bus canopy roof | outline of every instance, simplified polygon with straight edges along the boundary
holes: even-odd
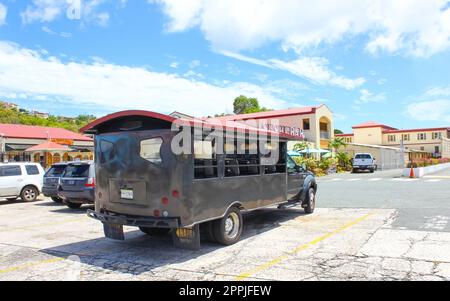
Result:
[[[221,128],[225,131],[236,131],[242,133],[252,133],[260,135],[277,136],[289,140],[299,140],[298,137],[285,133],[281,133],[273,131],[252,126],[246,123],[212,118],[204,119],[197,119],[191,120],[180,118],[176,118],[171,116],[149,111],[137,110],[131,110],[127,111],[123,111],[107,115],[94,121],[82,128],[80,131],[87,134],[96,134],[99,127],[103,126],[107,123],[117,119],[122,119],[128,117],[143,117],[159,121],[170,125],[176,121],[181,126],[185,126],[209,128],[216,129]]]

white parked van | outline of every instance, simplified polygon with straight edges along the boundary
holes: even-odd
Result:
[[[353,169],[352,167],[353,173],[355,173],[360,170],[369,170],[373,174],[376,169],[376,164],[375,159],[371,154],[367,153],[356,153],[353,159]]]
[[[0,197],[10,200],[16,200],[19,196],[23,201],[32,202],[41,194],[43,183],[43,176],[45,172],[42,166],[36,163],[0,163]]]

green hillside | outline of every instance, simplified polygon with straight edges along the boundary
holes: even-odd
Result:
[[[0,123],[29,125],[42,126],[64,128],[73,132],[77,132],[84,126],[92,121],[96,119],[96,117],[91,115],[80,115],[74,118],[70,118],[55,116],[51,116],[48,118],[44,118],[32,115],[28,112],[23,110],[18,111],[18,110],[3,108],[5,107],[0,106]]]

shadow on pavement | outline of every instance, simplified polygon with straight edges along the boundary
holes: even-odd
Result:
[[[18,198],[15,200],[0,199],[0,206],[6,205],[17,204],[23,203],[36,204],[36,203],[44,201],[44,199],[41,199],[39,198],[32,202],[26,202],[21,199],[22,198]]]
[[[126,241],[116,241],[107,239],[103,237],[55,247],[46,249],[39,251],[47,254],[58,257],[72,260],[74,255],[78,256],[82,263],[96,267],[105,269],[138,275],[166,265],[184,262],[226,247],[218,244],[209,242],[202,239],[202,245],[201,249],[196,251],[180,249],[173,247],[171,235],[157,236],[144,235],[141,231],[134,231],[125,233]],[[274,229],[280,227],[282,223],[306,215],[302,209],[276,210],[278,209],[264,209],[244,214],[244,226],[241,241],[244,241],[257,235]]]

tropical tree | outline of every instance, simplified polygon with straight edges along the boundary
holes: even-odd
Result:
[[[259,103],[257,99],[258,98],[249,98],[243,95],[240,96],[235,98],[233,105],[234,107],[234,113],[237,114],[245,114],[269,111],[268,109],[264,107],[260,107]]]
[[[297,151],[302,151],[308,148],[308,143],[304,141],[303,141],[301,142],[300,142],[294,145],[294,150]]]
[[[336,151],[339,151],[339,149],[346,146],[347,145],[344,140],[343,138],[335,138],[329,142],[329,148]]]

